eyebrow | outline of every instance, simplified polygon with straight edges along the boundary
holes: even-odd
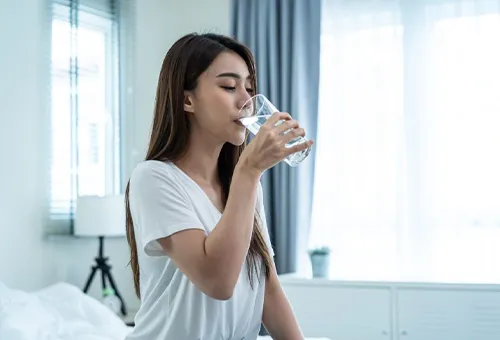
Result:
[[[225,72],[227,73],[222,73],[216,76],[217,78],[224,77],[229,77],[237,79],[241,79],[242,78],[239,74],[231,72]],[[249,79],[250,79],[250,75],[246,78]]]

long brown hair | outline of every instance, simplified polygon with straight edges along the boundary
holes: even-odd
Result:
[[[228,37],[215,34],[197,34],[193,33],[185,36],[176,41],[166,55],[159,75],[153,121],[148,151],[145,160],[176,161],[187,153],[187,148],[190,129],[189,121],[183,107],[184,97],[184,91],[195,90],[198,78],[210,65],[221,52],[230,51],[237,53],[246,63],[252,79],[252,87],[256,90],[256,75],[254,59],[250,51],[247,47]],[[266,277],[269,277],[272,261],[260,227],[261,222],[257,209],[254,216],[253,231],[250,246],[246,259],[249,279],[253,287],[253,272],[258,273],[259,266],[257,261],[262,260],[264,266]],[[233,172],[245,145],[235,146],[227,142],[222,149],[218,161],[218,172],[222,187],[222,200],[225,207],[228,198]],[[130,248],[130,262],[132,270],[136,295],[140,298],[140,271],[133,223],[129,203],[130,180],[127,184],[125,195],[127,240]]]

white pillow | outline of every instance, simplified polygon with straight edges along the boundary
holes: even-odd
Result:
[[[97,300],[85,294],[78,288],[66,283],[59,283],[33,293],[28,293],[18,290],[10,289],[4,285],[0,285],[0,339],[19,340],[122,340],[130,330],[118,316]]]

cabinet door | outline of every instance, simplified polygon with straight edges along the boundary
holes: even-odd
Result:
[[[405,289],[400,289],[397,294],[398,300],[398,340],[500,340],[500,292],[490,291],[468,290]]]
[[[391,310],[389,289],[375,288],[338,287],[338,286],[308,284],[284,284],[283,287],[305,336],[310,337],[327,337],[333,340],[390,340],[390,324]]]

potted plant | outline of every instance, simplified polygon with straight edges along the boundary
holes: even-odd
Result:
[[[330,256],[330,248],[326,246],[322,246],[318,247],[309,250],[309,255],[311,262],[312,269],[312,273],[314,278],[329,278]]]

